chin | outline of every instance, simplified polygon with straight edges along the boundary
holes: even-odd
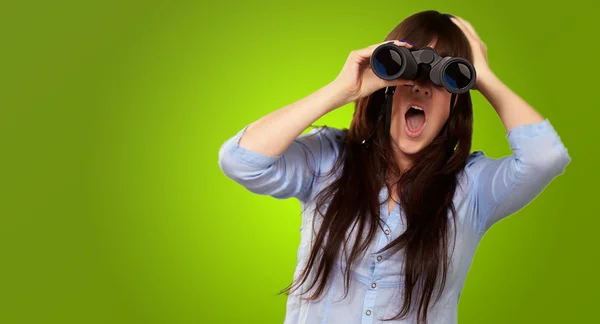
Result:
[[[434,135],[432,134],[434,125],[427,125],[427,120],[420,130],[414,131],[410,131],[407,126],[406,122],[403,121],[400,127],[396,129],[397,140],[397,144],[402,154],[409,156],[414,157],[421,152],[433,141]]]
[[[424,146],[422,142],[420,141],[415,141],[414,139],[406,138],[401,138],[398,144],[399,147],[402,153],[406,155],[414,155],[418,153],[422,150]]]

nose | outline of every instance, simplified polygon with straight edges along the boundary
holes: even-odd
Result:
[[[430,81],[423,78],[419,78],[418,80],[415,80],[414,85],[412,89],[413,94],[421,95],[425,95],[426,97],[430,97],[432,94],[432,85]]]

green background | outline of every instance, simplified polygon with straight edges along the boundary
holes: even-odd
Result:
[[[397,23],[418,10],[435,9],[456,14],[471,22],[488,47],[490,65],[500,78],[554,124],[573,159],[565,174],[557,178],[533,203],[491,228],[478,247],[459,305],[459,323],[589,323],[597,321],[600,286],[598,216],[598,77],[597,10],[590,1],[533,2],[431,1],[250,1],[143,1],[3,2],[0,6],[0,39],[2,43],[0,113],[2,160],[2,192],[0,204],[0,323],[282,323],[286,296],[275,294],[291,280],[299,237],[300,211],[298,202],[253,195],[223,175],[217,164],[219,145],[247,124],[276,109],[308,95],[336,77],[349,52],[381,41]],[[510,153],[501,122],[480,93],[474,93],[475,115],[474,150],[481,149],[494,158]],[[353,108],[349,104],[317,121],[336,127],[348,126]]]

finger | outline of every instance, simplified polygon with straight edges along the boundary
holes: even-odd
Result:
[[[394,42],[393,43],[400,46],[412,47],[412,44],[404,40],[388,40],[381,43],[373,45],[375,48],[381,45]]]
[[[471,23],[463,18],[458,17],[462,20],[461,21],[467,28],[468,29],[474,34],[477,34]]]
[[[366,48],[358,50],[355,52],[361,57],[370,57],[373,52],[378,47],[382,45],[392,43],[399,46],[412,47],[412,45],[407,43],[408,42],[397,40],[389,40],[391,41],[387,41],[376,44],[374,44]]]
[[[454,16],[450,19],[464,32],[470,32],[466,26],[462,18],[461,18],[457,16]]]
[[[463,22],[467,28],[475,37],[479,39],[479,35],[478,34],[473,27],[468,21],[463,20]]]
[[[456,16],[455,18],[458,22],[462,28],[462,29],[467,31],[476,39],[480,39],[479,35],[477,33],[470,23],[464,19],[460,17]]]
[[[392,80],[383,80],[384,87],[385,86],[409,86],[411,87],[415,85],[415,83],[413,80],[401,79],[396,79]]]
[[[459,17],[454,17],[450,19],[462,30],[466,37],[470,40],[476,40],[479,38],[478,37],[474,35],[472,31],[467,27],[463,20]]]
[[[375,49],[384,44],[390,43],[394,43],[395,45],[402,46],[409,48],[410,48],[414,47],[412,45],[405,41],[395,40],[391,41],[387,41],[372,45],[366,48],[365,48],[358,50],[353,51],[358,57],[363,58],[370,58]]]

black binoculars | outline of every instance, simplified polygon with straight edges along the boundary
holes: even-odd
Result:
[[[429,80],[436,86],[443,86],[448,92],[458,94],[465,93],[469,91],[475,83],[476,77],[476,72],[472,64],[464,58],[448,56],[442,57],[437,54],[434,49],[428,46],[418,49],[411,49],[391,43],[387,43],[378,46],[374,51],[370,58],[371,68],[378,77],[385,80],[403,79],[410,80],[415,80],[424,73],[428,73]]]

